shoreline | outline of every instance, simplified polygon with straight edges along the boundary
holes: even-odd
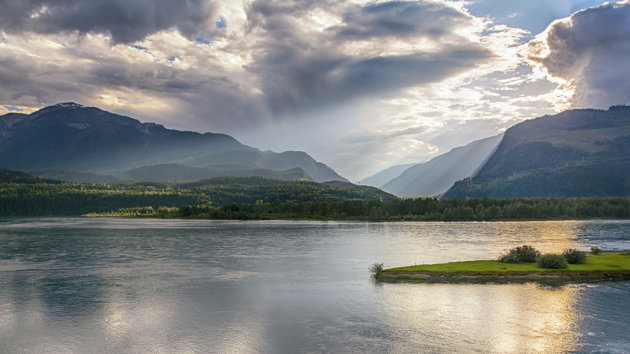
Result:
[[[483,272],[477,273],[472,272],[450,273],[422,272],[384,272],[374,277],[379,281],[392,283],[401,282],[451,283],[525,283],[529,282],[550,283],[598,282],[603,281],[619,281],[630,280],[630,271],[617,271],[569,272],[522,272],[500,273]]]
[[[533,222],[556,221],[628,221],[630,218],[616,217],[569,218],[508,218],[481,220],[471,220],[467,219],[455,220],[432,220],[409,218],[372,219],[363,217],[352,218],[316,217],[286,217],[278,216],[243,218],[221,218],[199,217],[194,216],[186,217],[168,215],[164,216],[156,215],[120,215],[101,213],[88,213],[75,216],[63,216],[66,217],[107,218],[124,218],[155,219],[188,220],[209,220],[232,221],[263,221],[267,220],[288,221],[345,221],[368,222],[415,222],[430,223],[434,222],[445,223],[457,223],[461,222],[472,223],[517,222]],[[61,215],[46,215],[44,216],[22,216],[25,217],[53,217]]]
[[[482,260],[418,265],[386,269],[373,275],[376,280],[386,282],[418,282],[441,283],[523,283],[527,282],[558,283],[608,281],[617,281],[630,280],[630,251],[622,252],[603,252],[597,255],[588,254],[584,263],[578,264],[568,264],[567,268],[559,269],[540,268],[534,263],[502,263],[497,260]]]

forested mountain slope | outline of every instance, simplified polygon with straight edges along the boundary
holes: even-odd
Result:
[[[507,130],[498,148],[476,176],[459,182],[445,194],[444,198],[497,197],[565,196],[630,196],[630,107],[622,106],[614,106],[607,110],[569,110],[553,116],[546,116],[520,123]]]

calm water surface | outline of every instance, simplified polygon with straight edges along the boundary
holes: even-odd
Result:
[[[586,250],[594,244],[605,250],[630,250],[630,221],[450,223],[239,222],[121,219],[45,218],[0,221],[0,353],[194,353],[201,352],[222,353],[401,352],[630,352],[630,282],[579,284],[551,287],[532,284],[491,285],[437,284],[375,284],[367,269],[375,262],[384,262],[387,267],[483,258],[492,259],[506,249],[526,242],[545,252],[558,252],[570,246]]]

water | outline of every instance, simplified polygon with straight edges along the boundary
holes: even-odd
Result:
[[[367,270],[374,262],[384,262],[386,267],[496,257],[501,251],[527,242],[544,252],[557,252],[571,246],[586,250],[594,244],[605,250],[630,249],[630,221],[449,223],[238,222],[121,219],[47,218],[5,220],[0,223],[0,353],[183,353],[210,352],[214,353],[411,352],[630,352],[630,282],[567,285],[552,287],[530,284],[385,284],[373,282]]]

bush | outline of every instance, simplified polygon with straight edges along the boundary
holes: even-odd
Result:
[[[583,263],[586,259],[586,253],[578,250],[576,249],[565,249],[563,253],[563,255],[568,263],[571,264],[579,264]]]
[[[383,271],[384,267],[384,263],[374,263],[369,269],[372,274],[377,275]]]
[[[591,253],[594,255],[598,255],[601,251],[602,250],[598,247],[596,246],[592,246],[594,247],[591,247]]]
[[[503,254],[499,257],[499,261],[505,263],[532,263],[536,262],[536,258],[540,256],[540,252],[533,247],[528,245],[524,245],[509,250],[508,252]]]
[[[558,269],[566,268],[567,264],[566,260],[564,256],[560,254],[544,254],[537,258],[537,266],[541,268]]]

